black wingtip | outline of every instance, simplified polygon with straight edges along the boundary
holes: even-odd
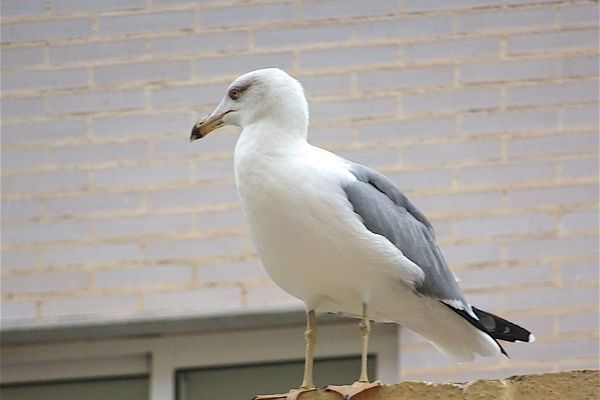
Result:
[[[531,342],[535,341],[535,336],[528,330],[514,323],[490,313],[479,309],[475,307],[472,307],[474,313],[480,320],[482,324],[493,338],[500,340],[512,342]]]
[[[466,321],[479,330],[485,333],[491,337],[498,346],[500,350],[503,355],[510,359],[507,353],[500,343],[498,342],[496,337],[478,320],[474,318],[468,313],[464,310],[459,309],[455,308],[448,304],[441,302],[443,304],[466,320]],[[472,307],[476,315],[479,317],[475,311],[474,307]]]

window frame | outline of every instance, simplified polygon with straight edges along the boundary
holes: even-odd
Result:
[[[155,337],[128,335],[119,338],[79,339],[38,343],[16,343],[2,346],[2,368],[0,372],[0,383],[5,384],[126,376],[148,374],[150,400],[175,400],[176,390],[176,371],[182,369],[206,368],[232,365],[279,362],[304,358],[303,325],[293,326],[223,330],[193,333],[182,333],[174,332],[159,334]],[[316,357],[330,358],[360,355],[361,341],[356,321],[343,320],[335,323],[328,322],[319,324]],[[376,356],[377,378],[389,382],[396,382],[399,377],[398,360],[399,328],[392,324],[374,324],[370,340],[369,353]]]

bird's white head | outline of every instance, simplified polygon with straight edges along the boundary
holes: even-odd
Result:
[[[224,97],[213,112],[199,120],[193,127],[190,139],[192,141],[203,137],[212,131],[226,125],[238,126],[243,129],[253,124],[261,122],[271,122],[279,126],[285,126],[291,132],[298,132],[305,136],[308,125],[308,104],[301,84],[281,69],[275,68],[267,68],[249,72],[237,78],[230,84]]]

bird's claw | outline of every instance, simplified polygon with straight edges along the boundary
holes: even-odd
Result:
[[[274,400],[278,399],[293,400],[297,400],[301,394],[311,391],[318,390],[315,386],[314,388],[305,388],[291,389],[288,393],[284,394],[260,395],[256,396],[253,400]]]
[[[376,387],[382,386],[382,382],[378,380],[370,383],[368,382],[356,382],[351,385],[340,385],[342,386],[329,385],[324,388],[328,391],[333,391],[338,393],[343,396],[343,400],[348,400],[360,393],[364,391],[369,390]]]

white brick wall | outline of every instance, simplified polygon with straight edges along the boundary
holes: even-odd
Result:
[[[193,121],[213,107],[232,78],[253,68],[282,66],[303,82],[311,104],[311,140],[350,159],[379,168],[395,180],[434,222],[441,246],[472,302],[532,328],[539,340],[535,344],[507,346],[513,360],[489,360],[458,366],[445,359],[420,338],[405,331],[401,345],[402,379],[457,380],[551,370],[598,367],[598,2],[586,0],[419,0],[239,1],[131,0],[121,1],[3,0],[1,4],[2,88],[2,318],[4,327],[76,321],[204,312],[298,303],[270,283],[254,254],[233,187],[232,153],[237,133],[230,128],[190,146],[187,140]]]

